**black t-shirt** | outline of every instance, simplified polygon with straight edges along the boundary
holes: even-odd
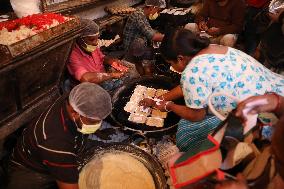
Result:
[[[19,164],[38,172],[49,174],[57,180],[68,183],[77,183],[79,175],[78,166],[78,156],[82,150],[83,150],[87,140],[87,135],[84,135],[77,131],[77,128],[73,121],[69,118],[66,108],[67,96],[61,97],[41,115],[35,124],[31,125],[25,129],[14,150],[12,158],[12,162]]]

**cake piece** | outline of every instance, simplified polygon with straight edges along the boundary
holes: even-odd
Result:
[[[163,119],[167,117],[167,112],[163,112],[159,110],[155,109],[153,109],[152,112],[151,116],[154,117],[163,118]]]
[[[141,123],[142,124],[146,122],[147,117],[145,116],[133,113],[131,114],[130,115],[128,119],[130,121],[136,123]]]
[[[146,92],[147,87],[141,85],[137,85],[135,89],[134,88],[134,93],[132,94],[144,94],[145,90]]]
[[[135,111],[136,114],[147,116],[150,115],[151,111],[151,108],[147,107],[149,108],[145,108],[142,106],[138,106]]]
[[[146,125],[151,126],[159,127],[163,127],[164,125],[164,119],[159,118],[155,117],[148,117],[146,123]]]
[[[151,98],[155,97],[156,91],[156,89],[152,88],[147,88],[144,94],[144,97],[147,98]]]
[[[138,103],[128,102],[124,108],[125,111],[131,113],[135,111],[136,110],[138,105],[136,104]]]
[[[132,94],[131,99],[130,97],[130,102],[138,104],[143,98],[143,95],[141,94]]]
[[[176,9],[173,9],[169,11],[168,14],[174,14],[175,11],[176,13]]]
[[[167,93],[168,91],[169,90],[159,89],[156,91],[156,97],[159,97]]]

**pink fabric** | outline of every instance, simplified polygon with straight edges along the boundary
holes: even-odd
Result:
[[[67,67],[69,71],[69,72],[75,79],[80,80],[83,75],[84,74],[88,72],[93,72],[100,73],[105,72],[104,66],[103,63],[104,59],[104,55],[98,47],[93,53],[92,51],[92,55],[89,55],[82,51],[78,45],[76,44],[71,53]]]

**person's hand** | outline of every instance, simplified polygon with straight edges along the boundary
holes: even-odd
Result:
[[[245,109],[249,108],[250,110],[250,111],[245,113],[250,114],[258,114],[264,112],[269,112],[274,111],[277,107],[279,102],[277,96],[274,94],[264,94],[266,95],[254,96],[250,97],[238,104],[237,109],[235,113],[236,116],[242,119],[243,122],[246,122],[246,115],[244,115]]]
[[[121,72],[128,72],[129,68],[128,70],[128,67],[124,66],[120,60],[114,60],[111,64],[112,67],[117,70]]]
[[[165,100],[164,95],[162,95],[154,98],[164,101]]]
[[[169,104],[174,103],[170,101],[157,101],[154,106],[154,108],[155,108],[163,112],[168,111],[169,111],[169,106],[168,108]]]
[[[200,31],[207,31],[208,30],[208,26],[207,26],[205,21],[202,21],[198,23],[198,27]]]
[[[123,75],[124,76],[125,73],[123,72],[113,72],[115,73],[111,73],[112,78],[116,79],[120,79]]]
[[[270,17],[271,21],[276,22],[280,21],[279,20],[280,15],[283,13],[284,9],[284,8],[281,9],[276,12],[278,13],[268,13],[269,17]]]
[[[236,181],[228,180],[224,181],[220,183],[216,184],[215,189],[248,189],[248,187],[246,183],[245,179],[240,173],[238,176],[237,174],[237,179]]]
[[[215,36],[219,35],[220,31],[220,28],[212,27],[213,28],[209,28],[207,31],[208,34],[214,36]]]
[[[149,107],[153,107],[156,103],[157,102],[152,99],[148,98],[143,98],[145,99],[142,99],[139,103],[140,106]]]

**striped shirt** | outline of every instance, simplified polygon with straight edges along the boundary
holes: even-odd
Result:
[[[52,176],[57,180],[68,183],[77,183],[79,175],[77,159],[78,155],[84,148],[86,140],[86,137],[79,133],[73,121],[69,117],[66,108],[66,104],[67,96],[61,97],[41,115],[35,124],[30,125],[25,129],[14,150],[12,157],[12,162],[18,164],[37,172],[53,175]]]

